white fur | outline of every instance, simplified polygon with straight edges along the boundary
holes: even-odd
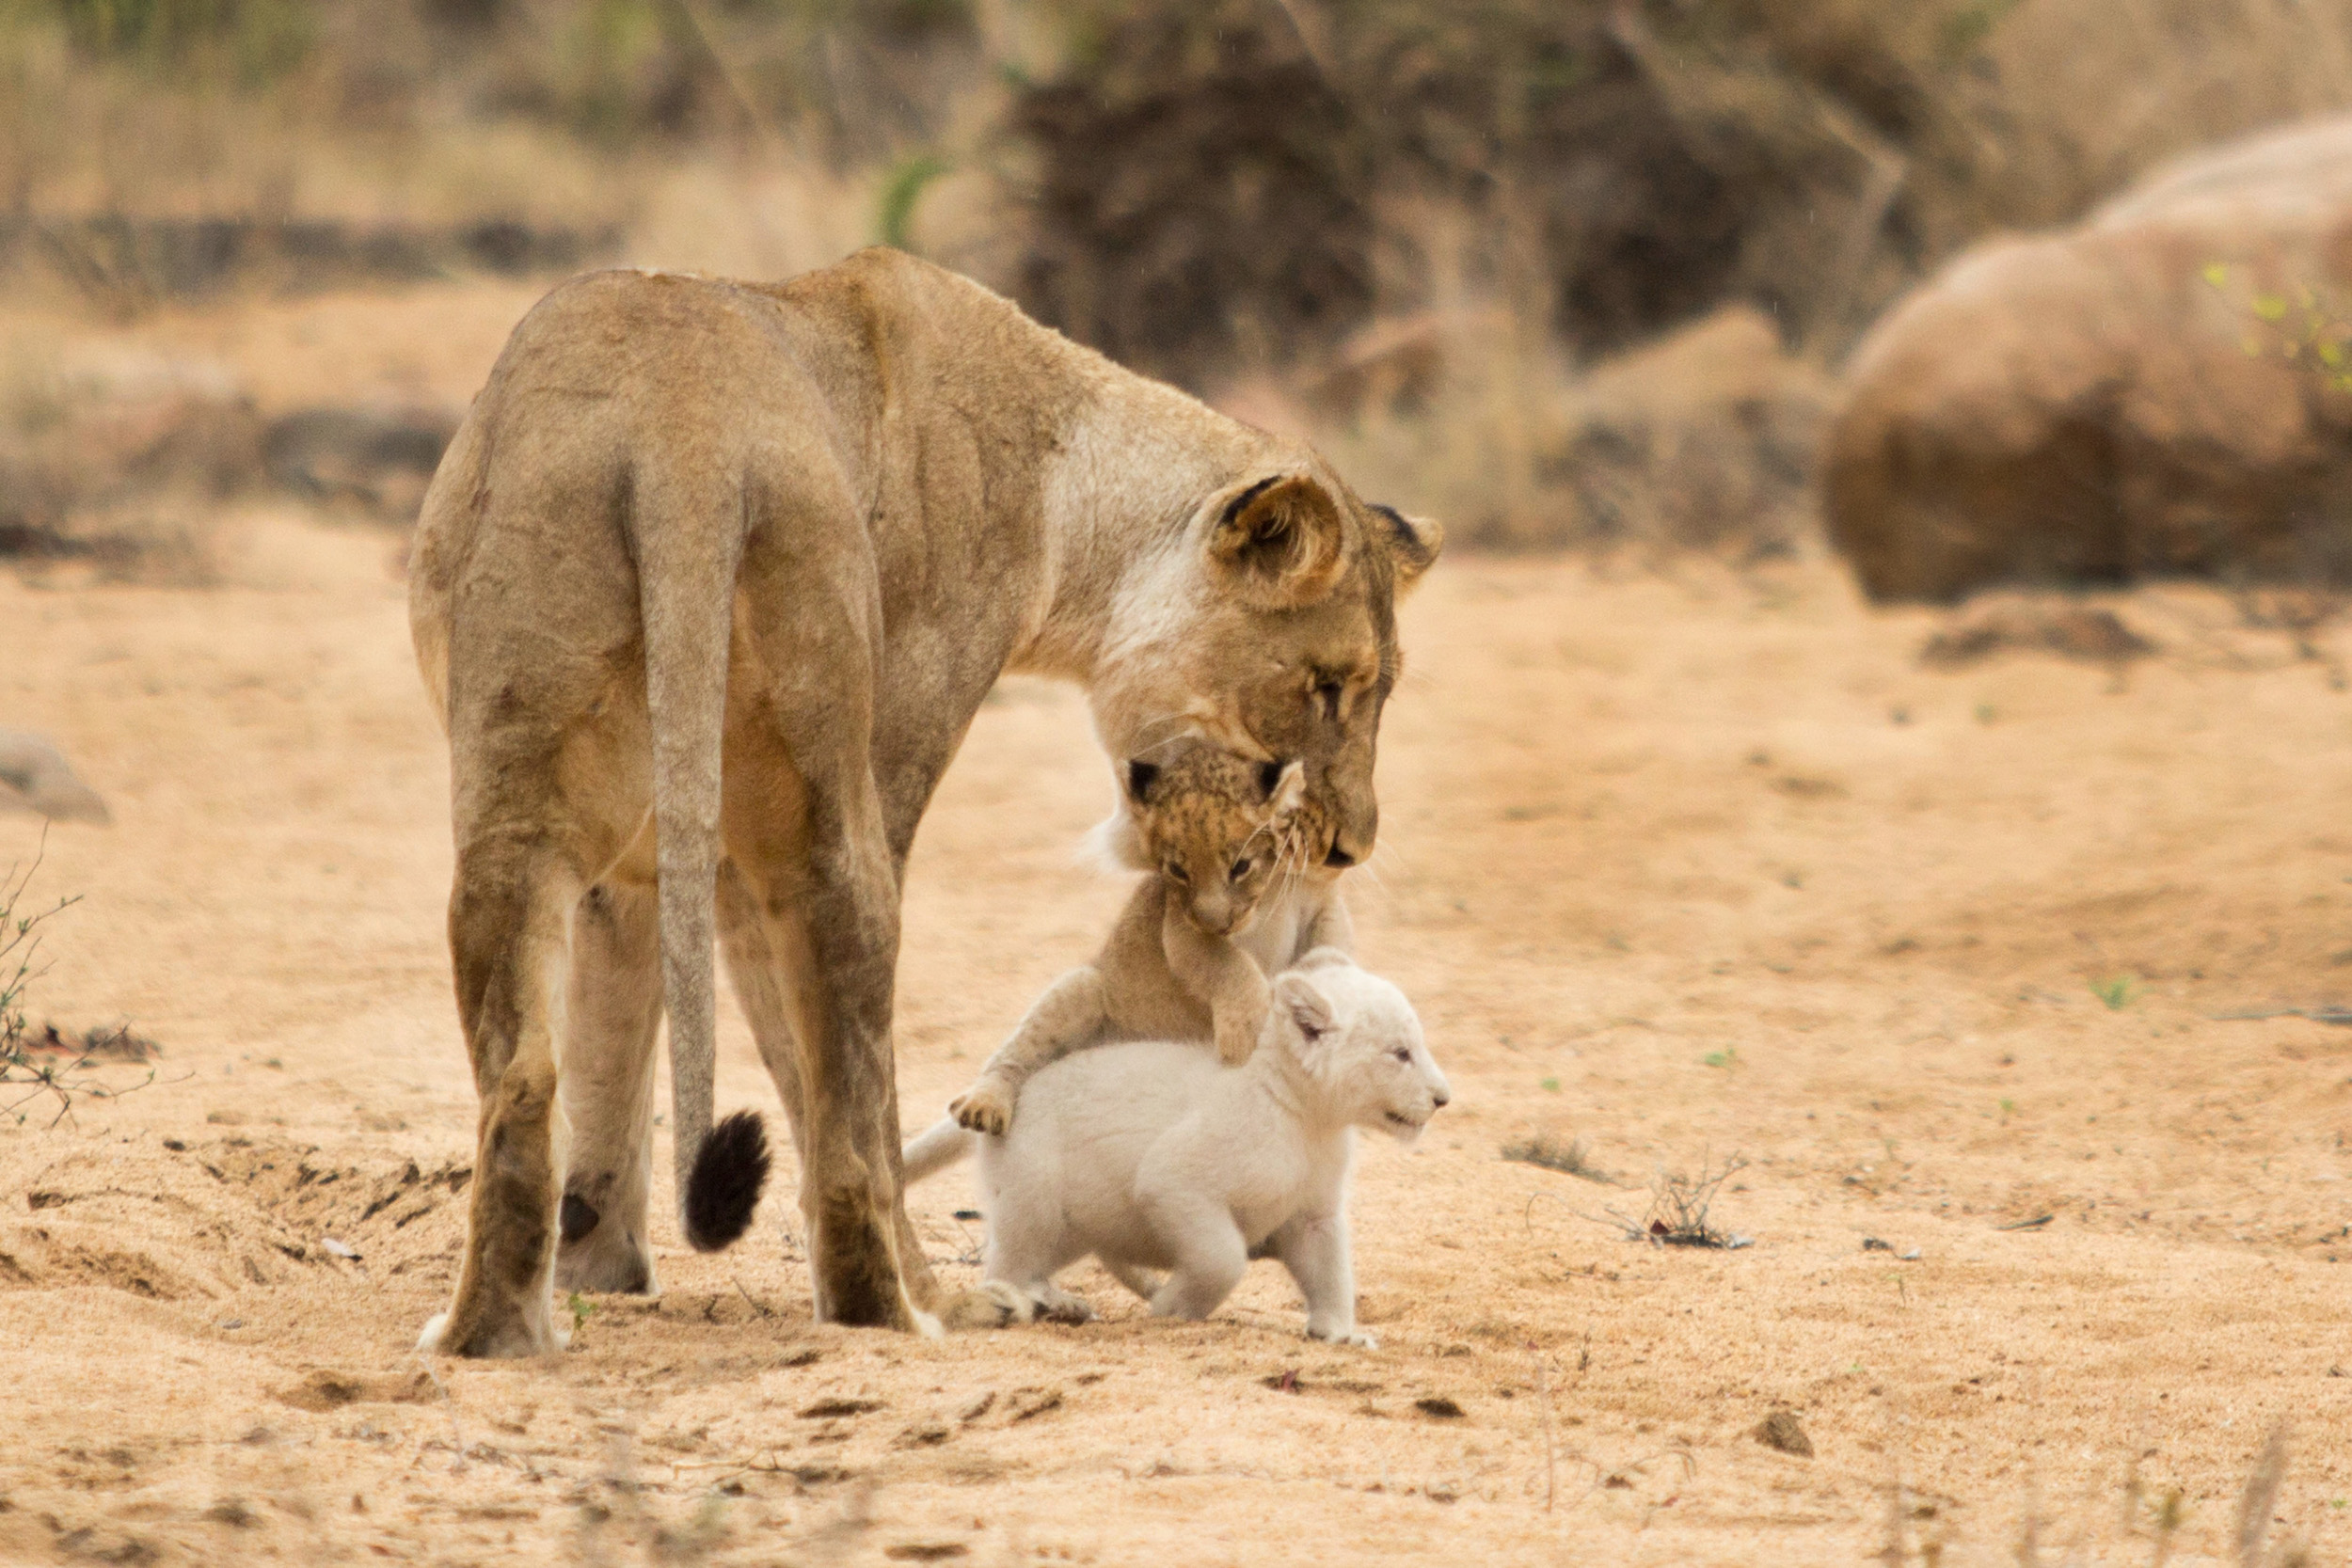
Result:
[[[1002,1137],[966,1133],[949,1119],[928,1131],[904,1151],[907,1180],[931,1173],[977,1143],[988,1233],[986,1284],[1017,1317],[1083,1314],[1083,1304],[1053,1286],[1055,1273],[1092,1253],[1163,1315],[1205,1319],[1231,1293],[1252,1256],[1281,1259],[1305,1294],[1310,1337],[1369,1346],[1374,1339],[1357,1332],[1346,1206],[1355,1127],[1389,1132],[1408,1143],[1451,1095],[1410,1006],[1394,985],[1365,973],[1335,949],[1317,949],[1274,982],[1275,1004],[1253,1056],[1230,1069],[1200,1045],[1161,1041],[1104,1045],[1065,1056],[1027,1080],[1011,1131]]]

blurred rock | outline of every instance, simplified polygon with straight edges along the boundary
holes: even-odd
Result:
[[[0,405],[0,557],[35,561],[88,560],[113,575],[137,575],[142,562],[163,564],[170,576],[200,575],[208,505],[244,486],[259,473],[262,421],[231,374],[219,366],[131,352],[85,351],[6,388]]]
[[[30,811],[58,821],[111,822],[111,815],[102,798],[77,776],[59,751],[43,736],[28,733],[0,730],[0,810]]]
[[[270,481],[301,497],[323,503],[353,505],[387,521],[412,523],[441,454],[458,426],[460,412],[439,407],[396,405],[310,408],[272,420],[262,441],[262,462]]]
[[[1589,372],[1568,403],[1563,431],[1548,444],[1538,477],[1574,491],[1581,538],[1603,543],[1618,540],[1711,549],[1733,546],[1749,557],[1784,552],[1807,530],[1811,460],[1834,401],[1836,385],[1826,372],[1785,350],[1773,323],[1755,309],[1736,305]]]
[[[1948,601],[1992,583],[2108,584],[2167,574],[2330,585],[2352,581],[2352,119],[2338,119],[2214,150],[2160,171],[2071,231],[1981,245],[1913,294],[1867,337],[1850,365],[1850,395],[1829,436],[1822,484],[1830,531],[1874,599]]]
[[[2155,653],[2155,645],[2134,630],[2111,610],[2074,605],[2048,605],[2019,601],[1984,607],[1931,638],[1920,652],[1921,662],[1931,667],[1959,669],[2006,651],[2042,652],[2088,662],[2117,664]]]

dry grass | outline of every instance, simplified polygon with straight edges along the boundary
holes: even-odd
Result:
[[[1503,1160],[1529,1164],[1610,1187],[1619,1185],[1614,1176],[1592,1164],[1590,1145],[1580,1136],[1564,1141],[1549,1132],[1538,1131],[1526,1137],[1504,1144],[1499,1153]]]

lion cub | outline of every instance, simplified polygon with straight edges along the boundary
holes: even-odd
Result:
[[[1124,778],[1127,812],[1115,821],[1106,846],[1117,858],[1150,874],[1132,895],[1093,962],[1062,974],[1037,1001],[949,1112],[968,1131],[1002,1134],[1009,1128],[1022,1083],[1033,1072],[1072,1052],[1104,1042],[1144,1039],[1212,1039],[1227,1066],[1248,1059],[1272,1003],[1267,976],[1286,969],[1310,948],[1351,948],[1352,927],[1330,870],[1302,824],[1303,764],[1253,763],[1205,743],[1190,742],[1168,762],[1132,761]]]

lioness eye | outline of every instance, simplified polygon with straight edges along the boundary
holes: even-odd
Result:
[[[1237,881],[1243,879],[1250,869],[1253,862],[1249,859],[1245,858],[1235,862],[1231,869],[1230,876],[1232,880]]]
[[[1164,868],[1167,876],[1180,883],[1188,882],[1188,877],[1180,863],[1170,862]]]
[[[1335,680],[1325,680],[1318,683],[1313,689],[1313,695],[1321,705],[1327,718],[1337,719],[1343,689],[1342,684]]]

